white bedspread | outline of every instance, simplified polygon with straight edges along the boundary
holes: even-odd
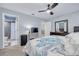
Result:
[[[25,47],[24,51],[30,55],[31,56],[45,56],[49,55],[49,52],[56,53],[53,51],[58,50],[59,51],[60,50],[61,53],[61,51],[62,49],[62,53],[64,51],[62,47],[63,45],[63,40],[61,40],[54,36],[48,36],[46,37],[39,38],[32,40],[28,41],[28,42]],[[63,54],[58,52],[57,51],[56,56],[57,54],[58,53],[58,55],[63,55]]]
[[[69,43],[69,39],[64,37],[65,36],[49,36],[45,37],[39,38],[32,40],[28,41],[28,42],[25,47],[24,50],[24,52],[30,55],[31,56],[63,56],[74,55],[75,52],[72,45]]]

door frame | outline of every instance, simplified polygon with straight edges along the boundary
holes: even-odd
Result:
[[[18,32],[18,25],[19,21],[18,23],[19,18],[20,17],[12,14],[6,13],[2,13],[2,22],[3,26],[2,24],[3,34],[3,48],[5,48],[4,43],[4,25],[5,17],[4,16],[6,15],[16,17],[16,22],[15,20],[16,26],[17,29],[16,30],[16,40],[18,43],[18,36],[17,38]]]

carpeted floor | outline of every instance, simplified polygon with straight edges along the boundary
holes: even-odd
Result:
[[[25,56],[24,51],[23,53],[23,48],[25,47],[17,46],[11,46],[13,47],[3,48],[5,49],[0,49],[0,56]]]

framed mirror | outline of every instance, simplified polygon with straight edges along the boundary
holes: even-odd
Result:
[[[55,24],[55,32],[63,33],[67,32],[68,34],[68,20],[64,20],[60,21],[56,21]]]

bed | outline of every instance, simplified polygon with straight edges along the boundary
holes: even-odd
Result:
[[[23,50],[26,55],[33,56],[73,56],[77,55],[78,57],[79,53],[79,46],[78,48],[79,44],[79,41],[78,43],[79,37],[78,38],[79,34],[78,28],[79,28],[79,27],[75,27],[74,28],[74,32],[76,33],[72,33],[65,36],[60,36],[56,35],[43,37],[41,38],[37,38],[33,40],[28,41],[24,49]],[[77,33],[76,31],[77,28]]]

